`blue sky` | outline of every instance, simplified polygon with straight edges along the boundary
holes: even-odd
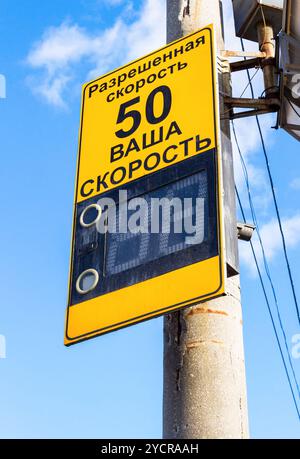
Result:
[[[88,0],[16,1],[0,0],[0,73],[6,76],[7,98],[0,99],[1,169],[1,235],[2,245],[0,271],[2,289],[0,315],[0,334],[6,338],[6,359],[0,359],[0,438],[7,438],[77,438],[159,438],[161,434],[162,384],[162,319],[157,319],[69,348],[63,346],[64,317],[66,301],[73,194],[80,104],[80,87],[83,82],[163,45],[165,38],[164,2],[158,0],[136,1]],[[251,435],[255,438],[300,438],[300,430],[259,283],[254,270],[248,247],[245,243],[241,247],[241,274],[243,293],[244,331]],[[290,346],[292,338],[299,331],[285,267],[261,150],[254,123],[250,120],[235,123],[250,174],[256,208]],[[284,132],[272,130],[274,119],[265,116],[262,120],[280,208],[282,214],[297,291],[299,296],[300,216],[300,165],[299,144]],[[239,49],[239,42],[233,38],[233,27],[228,6],[230,0],[225,0],[226,35],[228,46]],[[236,157],[236,177],[246,209],[247,204],[241,171]],[[246,79],[234,78],[234,90],[238,95],[246,85]],[[300,360],[294,359],[293,363],[300,379]],[[257,92],[262,88],[258,75],[254,84]],[[256,45],[248,43],[246,48],[251,49]]]

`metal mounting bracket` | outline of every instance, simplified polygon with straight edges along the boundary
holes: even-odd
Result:
[[[267,53],[258,51],[259,52],[243,51],[238,51],[224,50],[226,51],[222,51],[221,54],[222,56],[227,58],[232,57],[237,57],[256,58],[266,58],[266,54]]]
[[[258,51],[259,52],[237,51],[226,50],[221,52],[221,56],[224,58],[232,58],[241,57],[245,58],[241,61],[231,62],[230,65],[231,72],[241,71],[253,68],[257,68],[261,66],[261,61],[266,58],[266,53]],[[248,57],[250,59],[244,59]]]
[[[280,100],[276,98],[261,99],[243,98],[239,98],[225,97],[224,102],[229,108],[229,115],[230,119],[236,119],[259,115],[264,114],[278,112],[280,108]],[[234,108],[248,109],[246,111],[234,112]]]

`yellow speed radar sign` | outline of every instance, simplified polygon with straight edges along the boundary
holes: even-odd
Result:
[[[221,174],[218,131],[218,96],[213,26],[208,26],[153,53],[86,84],[83,89],[71,256],[68,305],[66,317],[65,344],[68,345],[224,294],[224,273]]]

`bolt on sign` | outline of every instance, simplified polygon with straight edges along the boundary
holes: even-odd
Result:
[[[221,164],[219,151],[217,74],[213,27],[209,26],[125,66],[86,84],[83,88],[78,160],[75,195],[68,305],[66,319],[65,344],[69,345],[224,294],[224,270],[221,177]]]

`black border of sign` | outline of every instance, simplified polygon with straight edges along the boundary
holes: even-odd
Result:
[[[68,303],[66,316],[65,333],[66,340],[74,342],[65,343],[66,347],[78,343],[123,328],[161,316],[168,312],[172,312],[184,304],[183,308],[192,306],[198,303],[200,299],[212,295],[217,295],[222,285],[222,262],[221,264],[222,253],[219,253],[219,261],[220,285],[214,292],[192,299],[149,313],[106,327],[95,330],[72,338],[68,336],[69,310],[71,306],[69,305],[70,301],[70,280],[72,277],[73,266],[70,267],[69,282]],[[92,83],[107,77],[140,61],[157,53],[160,49],[125,65],[101,77],[91,81],[85,86],[82,99],[81,118],[78,155],[77,171],[73,215],[71,255],[72,259],[74,248],[74,235],[76,220],[76,209],[78,189],[80,158],[82,134],[85,93],[88,86]],[[218,159],[219,153],[218,149],[217,122],[217,113],[215,88],[216,84],[215,63],[213,58],[215,54],[214,44],[212,32],[210,28],[206,27],[191,34],[173,42],[161,49],[166,49],[186,39],[206,30],[210,33],[211,62],[213,87],[213,97],[215,129],[215,147],[216,151],[215,158],[216,176],[219,180],[219,166]],[[220,208],[218,184],[218,180],[215,180],[218,227],[218,245],[221,252],[223,248],[220,243],[220,227],[219,214]]]

